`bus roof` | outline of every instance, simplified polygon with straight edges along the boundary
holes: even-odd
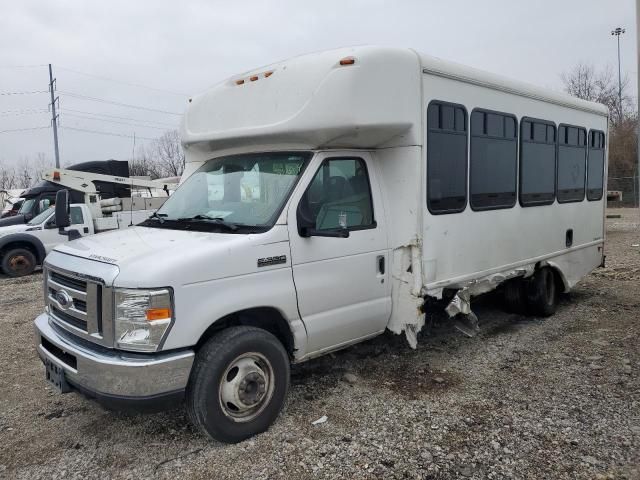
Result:
[[[331,148],[376,148],[422,144],[422,75],[429,74],[449,78],[600,115],[608,115],[604,106],[419,53],[411,49],[370,46],[358,46],[312,53],[262,67],[232,77],[191,98],[181,126],[181,136],[188,160],[202,160],[214,151],[222,153],[236,149],[280,147],[308,149]]]

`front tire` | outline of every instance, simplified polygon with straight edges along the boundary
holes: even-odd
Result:
[[[548,267],[543,267],[535,272],[533,276],[529,281],[527,291],[527,295],[528,305],[531,313],[538,316],[547,317],[553,315],[557,308],[559,297],[559,287],[554,271]]]
[[[275,420],[283,407],[289,385],[290,364],[288,355],[280,341],[271,333],[255,327],[240,326],[225,329],[206,342],[197,353],[186,393],[186,406],[190,419],[203,433],[216,440],[227,443],[236,443],[268,429]]]
[[[35,255],[30,250],[23,248],[15,248],[5,252],[2,258],[2,270],[8,277],[22,277],[30,274],[36,269],[37,261]]]

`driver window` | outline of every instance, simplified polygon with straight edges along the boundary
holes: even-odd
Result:
[[[84,221],[81,207],[71,207],[70,210],[70,224],[75,225],[80,224],[84,224]]]
[[[44,198],[39,201],[38,206],[38,211],[39,213],[44,211],[48,209],[52,204],[51,199],[47,198]]]
[[[352,230],[375,228],[369,179],[365,162],[358,158],[332,158],[324,161],[313,179],[301,201],[301,207],[305,216],[314,222],[316,230],[332,230],[340,228],[345,228]]]

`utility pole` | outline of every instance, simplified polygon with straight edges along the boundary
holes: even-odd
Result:
[[[637,129],[637,153],[638,159],[636,172],[638,184],[638,190],[640,193],[640,74],[638,74],[637,84],[638,92],[637,99],[639,103],[637,111],[636,120],[638,122]],[[640,0],[636,0],[636,26],[637,48],[637,60],[636,71],[640,73]],[[638,206],[640,210],[640,194],[639,192],[638,201]]]
[[[611,31],[611,35],[617,37],[618,58],[619,88],[619,103],[618,107],[619,111],[618,113],[621,120],[622,117],[622,97],[621,74],[621,68],[620,45],[620,35],[625,33],[626,29],[619,27],[615,28],[617,29]]]
[[[56,113],[56,102],[59,98],[54,96],[55,84],[55,79],[53,79],[52,70],[52,65],[50,64],[48,65],[49,71],[49,80],[50,78],[49,86],[51,101],[52,121],[54,138],[55,158],[55,162],[56,168],[60,168],[59,153],[58,140],[57,125],[57,121],[58,117]]]

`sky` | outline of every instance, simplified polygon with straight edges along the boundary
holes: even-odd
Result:
[[[188,0],[177,1],[166,0],[89,2],[81,0],[0,0],[0,163],[18,164],[41,154],[50,166],[54,160],[53,135],[50,123],[47,64],[52,63],[60,109],[60,155],[62,165],[109,158],[130,159],[135,145],[138,150],[168,129],[177,128],[188,97],[235,74],[307,52],[353,45],[370,44],[405,47],[556,90],[562,90],[560,74],[579,62],[594,64],[597,69],[610,68],[617,74],[617,43],[610,30],[619,26],[627,28],[621,39],[622,71],[629,76],[632,95],[637,91],[635,0],[535,0],[526,2],[510,0],[316,0],[246,1]]]

